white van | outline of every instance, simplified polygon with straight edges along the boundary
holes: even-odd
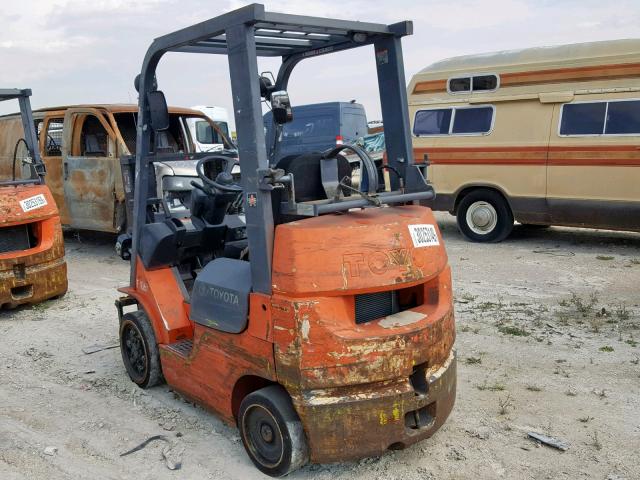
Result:
[[[222,150],[224,145],[222,139],[216,131],[212,129],[207,122],[193,118],[188,123],[191,136],[194,140],[196,148],[198,152],[209,152]],[[231,137],[229,130],[229,117],[227,109],[223,107],[198,105],[190,108],[197,110],[209,117],[225,136],[230,139]]]

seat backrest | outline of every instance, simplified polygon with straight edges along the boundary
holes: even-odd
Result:
[[[306,202],[316,200],[328,199],[323,184],[321,169],[321,165],[322,153],[309,153],[300,155],[283,157],[275,167],[293,175],[295,184],[295,198],[296,202]],[[338,181],[351,176],[351,167],[349,161],[342,155],[337,155],[338,169]]]
[[[97,135],[93,134],[86,134],[84,137],[85,148],[84,149],[84,155],[99,155],[104,156],[105,152],[100,146]]]
[[[166,131],[160,131],[156,132],[157,137],[156,142],[157,151],[160,153],[177,153],[177,145],[173,137],[170,132]]]

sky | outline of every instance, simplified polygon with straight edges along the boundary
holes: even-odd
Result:
[[[245,5],[245,1],[229,0],[3,0],[0,15],[0,88],[31,88],[33,108],[80,103],[137,103],[137,93],[133,86],[134,77],[139,73],[144,55],[153,38]],[[304,0],[264,0],[267,10],[289,13],[385,23],[413,20],[414,34],[403,39],[404,60],[407,84],[413,74],[433,62],[454,56],[513,49],[590,41],[640,37],[640,0],[603,0],[418,0]],[[294,71],[288,87],[293,105],[339,100],[346,101],[354,99],[365,105],[369,120],[380,119],[373,46],[302,61]],[[226,57],[216,55],[172,54],[163,57],[157,71],[158,82],[171,106],[220,105],[232,111],[229,74]],[[260,70],[277,72],[280,59],[267,59],[259,63]],[[18,105],[0,105],[0,114],[15,111]]]

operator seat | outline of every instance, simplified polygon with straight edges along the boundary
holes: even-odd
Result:
[[[276,165],[276,169],[281,169],[288,173],[293,174],[295,186],[295,198],[296,202],[305,202],[317,200],[328,199],[323,184],[321,169],[321,160],[324,154],[315,152],[298,155],[287,156],[280,159]],[[342,155],[337,155],[336,159],[338,163],[338,180],[340,181],[345,177],[351,178],[352,168],[348,160]],[[343,188],[343,194],[347,195],[350,193]]]

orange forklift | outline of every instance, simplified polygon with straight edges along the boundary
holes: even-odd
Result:
[[[44,182],[45,168],[39,153],[36,133],[29,100],[31,89],[0,89],[0,101],[18,100],[20,108],[20,118],[10,128],[20,129],[22,133],[13,150],[12,168],[9,178],[0,179],[0,308],[14,308],[23,304],[32,304],[63,295],[67,289],[67,271],[64,255],[64,242],[58,210],[50,191]],[[0,152],[3,155],[9,152]]]
[[[400,449],[431,436],[444,422],[454,406],[456,384],[455,335],[450,269],[441,236],[431,211],[417,204],[435,193],[413,162],[400,38],[413,32],[409,21],[388,25],[266,12],[263,5],[253,4],[155,39],[148,50],[138,79],[139,105],[134,194],[134,220],[130,283],[116,303],[120,322],[120,342],[123,361],[130,378],[143,389],[163,382],[237,426],[246,451],[257,468],[271,476],[283,476],[308,462],[327,463],[378,455],[389,449]],[[292,70],[302,60],[354,48],[373,46],[386,139],[390,187],[381,189],[380,174],[371,158],[358,147],[342,145],[328,151],[287,157],[269,164],[260,102],[269,102],[275,124],[281,128],[293,118],[287,87]],[[189,215],[172,213],[155,194],[153,164],[186,156],[162,153],[157,141],[168,125],[166,99],[157,88],[156,66],[167,51],[227,55],[229,63],[241,169],[241,182],[234,181],[230,171],[239,161],[230,155],[196,154],[199,181],[194,181]],[[282,63],[274,82],[258,73],[257,56],[281,57]],[[349,151],[359,158],[352,165],[342,153]]]

